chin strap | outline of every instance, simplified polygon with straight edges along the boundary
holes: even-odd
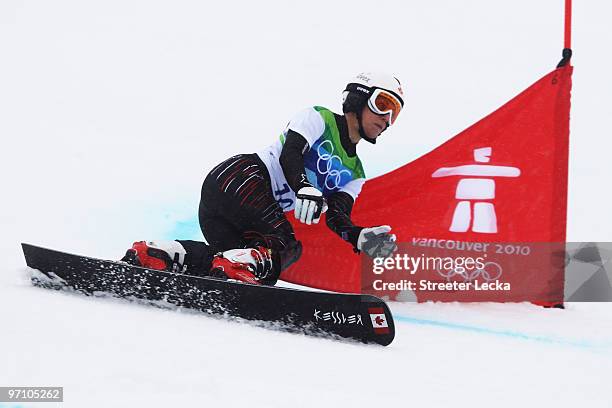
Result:
[[[362,125],[362,118],[361,111],[357,111],[356,114],[358,121],[359,129],[359,133],[360,137],[370,143],[375,144],[376,144],[376,138],[371,138],[366,135]],[[386,126],[381,132],[381,135],[389,126],[388,122]]]
[[[360,137],[370,143],[375,144],[376,144],[376,140],[375,138],[371,138],[366,135],[362,125],[362,117],[361,112],[359,109],[357,113],[356,111],[356,115],[358,120],[359,129],[359,133]]]

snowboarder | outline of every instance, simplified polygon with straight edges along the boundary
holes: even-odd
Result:
[[[344,89],[343,116],[318,106],[308,108],[296,114],[275,143],[256,154],[240,154],[226,160],[212,169],[203,182],[199,212],[199,223],[207,243],[187,240],[135,242],[121,261],[154,269],[234,279],[255,284],[274,285],[282,271],[299,259],[302,247],[284,213],[293,210],[295,218],[305,224],[317,224],[325,211],[327,226],[341,238],[351,244],[356,252],[364,252],[371,257],[386,257],[396,250],[395,238],[389,226],[364,227],[355,225],[351,220],[352,207],[365,181],[365,175],[355,147],[361,139],[374,144],[382,132],[395,122],[403,106],[403,92],[399,81],[395,77],[384,74],[367,72],[358,74]]]

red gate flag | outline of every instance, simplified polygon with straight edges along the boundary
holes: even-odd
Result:
[[[352,218],[358,226],[391,225],[401,245],[402,252],[415,256],[431,255],[432,247],[445,251],[468,247],[474,249],[474,243],[490,243],[487,251],[476,251],[489,260],[511,256],[521,267],[503,267],[503,278],[497,275],[497,268],[476,270],[481,280],[505,279],[512,284],[513,295],[492,291],[476,295],[458,291],[413,291],[420,300],[486,300],[497,301],[544,300],[563,300],[563,266],[541,256],[532,259],[534,253],[542,254],[533,243],[565,243],[567,199],[570,94],[573,66],[567,65],[549,73],[497,110],[425,155],[391,172],[366,182],[353,210]],[[281,275],[282,280],[318,288],[344,292],[371,292],[371,278],[363,279],[373,262],[355,254],[350,246],[328,229],[322,219],[319,225],[302,225],[289,217],[304,248],[301,259]],[[435,282],[474,281],[475,275],[465,276],[458,272],[443,273],[439,271],[416,272],[411,279],[427,279]]]

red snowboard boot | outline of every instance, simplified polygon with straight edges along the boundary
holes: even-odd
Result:
[[[128,249],[125,255],[121,260],[132,265],[158,270],[162,270],[172,272],[181,273],[185,272],[184,263],[186,252],[182,245],[176,241],[138,241],[133,244],[132,248]]]
[[[233,249],[219,253],[213,258],[211,271],[211,275],[224,277],[258,285],[262,284],[262,280],[272,275],[273,271],[273,263],[270,249],[260,246],[255,248]]]

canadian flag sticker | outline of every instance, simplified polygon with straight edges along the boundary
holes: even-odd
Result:
[[[371,319],[373,329],[376,334],[389,334],[389,329],[386,317],[383,308],[378,307],[376,308],[367,308]]]

